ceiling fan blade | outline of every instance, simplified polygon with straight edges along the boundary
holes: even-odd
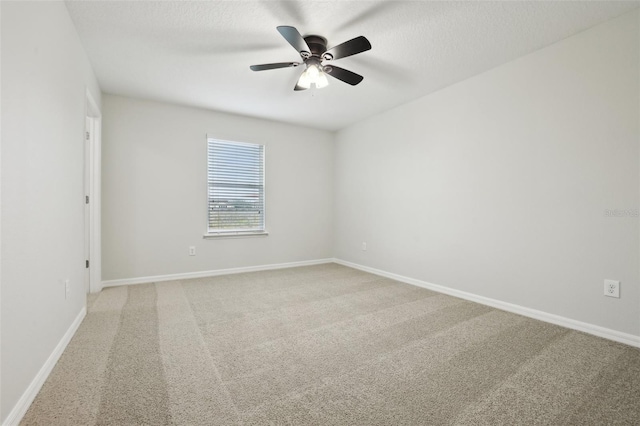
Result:
[[[363,36],[359,36],[334,47],[325,52],[325,55],[330,54],[334,60],[346,57],[360,53],[371,49],[371,45],[369,41]]]
[[[250,69],[254,71],[259,71],[275,69],[281,68],[294,67],[299,65],[299,63],[295,62],[284,62],[280,63],[274,63],[268,64],[252,65],[251,64]]]
[[[358,74],[342,68],[331,65],[326,67],[324,72],[329,75],[344,82],[354,86],[358,84],[362,81],[364,77]]]
[[[311,50],[297,29],[291,26],[278,26],[277,29],[280,33],[287,41],[290,45],[294,47],[298,53],[305,52],[311,52]]]

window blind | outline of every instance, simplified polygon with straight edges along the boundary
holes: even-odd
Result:
[[[264,191],[264,145],[223,141],[208,138],[208,233],[215,234],[251,233],[265,232],[264,209],[265,204]]]

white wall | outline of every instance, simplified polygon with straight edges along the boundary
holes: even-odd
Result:
[[[86,87],[99,103],[100,91],[64,4],[60,2],[2,2],[1,27],[2,177],[1,204],[2,235],[1,250],[1,368],[2,372],[0,418],[4,421],[68,329],[85,305],[83,237],[83,140]],[[63,279],[70,279],[71,290],[66,301]]]
[[[635,11],[500,67],[344,129],[337,134],[334,217],[336,258],[636,335],[640,334],[639,233],[638,217],[605,217],[604,209],[639,209],[639,23]],[[621,280],[621,299],[603,297],[604,278]],[[361,251],[361,242],[368,242],[368,251]]]
[[[161,103],[104,95],[103,106],[103,196],[102,200],[103,280],[123,279],[320,259],[332,257],[333,134],[274,122]],[[266,148],[266,225],[270,236],[227,239],[202,239],[206,228],[206,137],[208,133],[221,139],[265,144]],[[188,246],[196,246],[197,256],[188,256]]]

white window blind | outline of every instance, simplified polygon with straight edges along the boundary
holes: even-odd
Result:
[[[208,138],[208,233],[214,235],[265,233],[265,220],[264,209],[265,205],[264,188],[264,146],[256,144],[222,141]]]

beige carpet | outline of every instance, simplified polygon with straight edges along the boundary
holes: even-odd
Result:
[[[91,300],[87,316],[23,420],[24,425],[115,425],[352,424],[356,425],[519,424],[640,424],[640,351],[627,346],[333,264],[106,289]]]

